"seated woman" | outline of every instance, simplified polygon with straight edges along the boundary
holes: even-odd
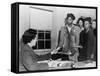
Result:
[[[42,55],[37,55],[32,48],[32,46],[35,46],[37,41],[37,34],[36,36],[37,32],[36,34],[37,31],[32,29],[29,29],[25,31],[23,35],[19,45],[21,45],[18,47],[20,47],[19,51],[20,49],[20,54],[21,58],[20,56],[21,60],[20,58],[21,62],[21,63],[27,71],[31,71],[42,70],[47,70],[48,68],[48,64],[46,63],[36,63],[44,56]]]

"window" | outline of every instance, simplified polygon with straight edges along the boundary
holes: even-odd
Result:
[[[32,47],[34,49],[51,49],[51,31],[48,31],[44,30],[46,31],[42,30],[38,30],[37,33],[38,37],[37,41],[36,46]]]
[[[53,13],[53,11],[45,8],[41,7],[40,8],[36,6],[32,7],[30,7],[30,9],[29,16],[30,14],[29,18],[29,22],[30,28],[37,29],[37,33],[38,37],[37,41],[36,46],[33,47],[33,49],[37,49],[35,50],[40,49],[51,49],[51,37],[52,23],[53,19],[52,21]]]

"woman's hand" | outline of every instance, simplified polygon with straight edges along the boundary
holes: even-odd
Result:
[[[59,51],[55,50],[54,50],[50,53],[53,54],[55,54]]]
[[[52,51],[51,54],[56,54],[60,48],[59,46],[58,48]]]

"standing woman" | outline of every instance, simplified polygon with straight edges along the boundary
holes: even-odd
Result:
[[[79,37],[79,45],[81,45],[81,41],[80,34],[84,29],[84,19],[81,17],[80,17],[77,22],[76,25],[80,28],[78,29]],[[83,52],[80,47],[79,49],[79,54],[78,61],[81,61],[83,57],[82,57],[84,53]]]
[[[80,28],[79,31],[79,33],[84,30],[84,19],[80,17],[78,20],[76,25]]]

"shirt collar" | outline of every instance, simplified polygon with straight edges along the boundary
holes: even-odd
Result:
[[[67,28],[71,28],[75,25],[71,24],[73,25],[70,27],[67,25],[66,26]]]
[[[70,32],[74,25],[72,23],[72,26],[70,28],[67,24],[66,26],[69,32]]]

